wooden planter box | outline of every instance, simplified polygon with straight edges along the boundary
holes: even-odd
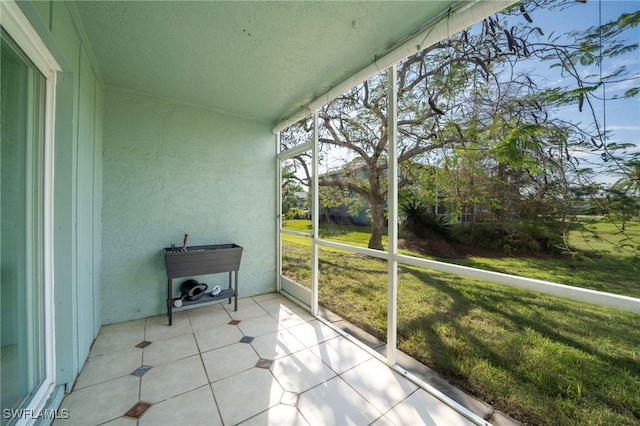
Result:
[[[173,298],[173,279],[178,278],[229,272],[229,288],[222,291],[215,296],[211,293],[204,294],[200,299],[191,301],[187,300],[182,301],[182,307],[196,304],[220,300],[228,299],[229,303],[234,299],[234,310],[237,311],[238,275],[243,248],[235,244],[221,244],[189,247],[184,252],[181,247],[176,249],[164,248],[164,254],[167,276],[167,314],[170,326],[172,323],[172,315],[174,303],[178,298]],[[235,272],[235,284],[232,288],[232,276]]]
[[[170,248],[165,248],[164,253],[167,275],[168,279],[175,278],[211,274],[224,272],[237,271],[239,268],[243,248],[235,244],[222,244],[218,245],[209,245],[188,247],[186,252],[179,248],[174,251]]]

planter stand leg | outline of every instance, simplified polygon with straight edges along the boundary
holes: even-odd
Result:
[[[171,326],[172,324],[172,280],[168,278],[167,299],[167,307],[168,325]]]
[[[234,301],[234,311],[237,311],[237,307],[238,289],[238,270],[236,270],[235,273],[235,282]]]

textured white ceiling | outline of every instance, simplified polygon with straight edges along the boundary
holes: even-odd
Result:
[[[77,6],[106,84],[185,102],[252,118],[272,124],[301,107],[374,60],[406,36],[436,16],[445,13],[454,0],[441,1],[321,2],[315,1],[293,2],[250,1],[246,2],[192,1],[79,1]]]

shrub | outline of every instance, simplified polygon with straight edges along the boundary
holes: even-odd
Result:
[[[513,221],[476,223],[473,227],[467,226],[457,227],[454,239],[461,243],[485,249],[510,253],[541,253],[555,254],[560,253],[563,242],[561,224],[555,221],[541,219],[537,221]]]
[[[444,218],[435,214],[431,211],[431,207],[426,201],[411,198],[401,203],[400,208],[402,216],[402,226],[406,231],[419,238],[427,238],[434,235],[438,235],[447,238],[449,235],[449,230]]]
[[[291,208],[285,215],[285,220],[302,220],[307,219],[307,212],[304,210],[300,208]]]

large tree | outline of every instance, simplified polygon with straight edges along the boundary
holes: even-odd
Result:
[[[637,45],[623,41],[624,31],[639,24],[640,12],[626,14],[596,27],[561,37],[546,33],[542,24],[532,20],[537,8],[581,7],[577,2],[528,2],[486,19],[480,24],[419,51],[398,65],[398,137],[401,187],[415,182],[417,171],[427,167],[449,170],[449,178],[440,184],[447,186],[451,203],[463,207],[475,204],[493,205],[496,214],[509,214],[519,210],[510,206],[515,198],[569,200],[569,187],[582,184],[592,167],[581,153],[598,150],[603,158],[621,164],[606,142],[606,134],[596,113],[600,87],[607,83],[630,77],[623,67],[595,77],[589,75],[592,66],[601,62],[604,57],[614,57],[636,49]],[[322,187],[334,189],[326,199],[335,199],[338,194],[356,207],[368,203],[372,226],[369,248],[381,249],[387,186],[388,156],[387,75],[381,73],[330,102],[320,110],[321,162],[343,155],[339,168],[325,167],[326,174],[318,180]],[[550,88],[538,83],[530,73],[535,61],[547,63],[569,81],[566,86]],[[588,124],[571,122],[554,113],[555,108],[570,104],[589,115]],[[624,96],[635,96],[639,90],[630,88]]]

